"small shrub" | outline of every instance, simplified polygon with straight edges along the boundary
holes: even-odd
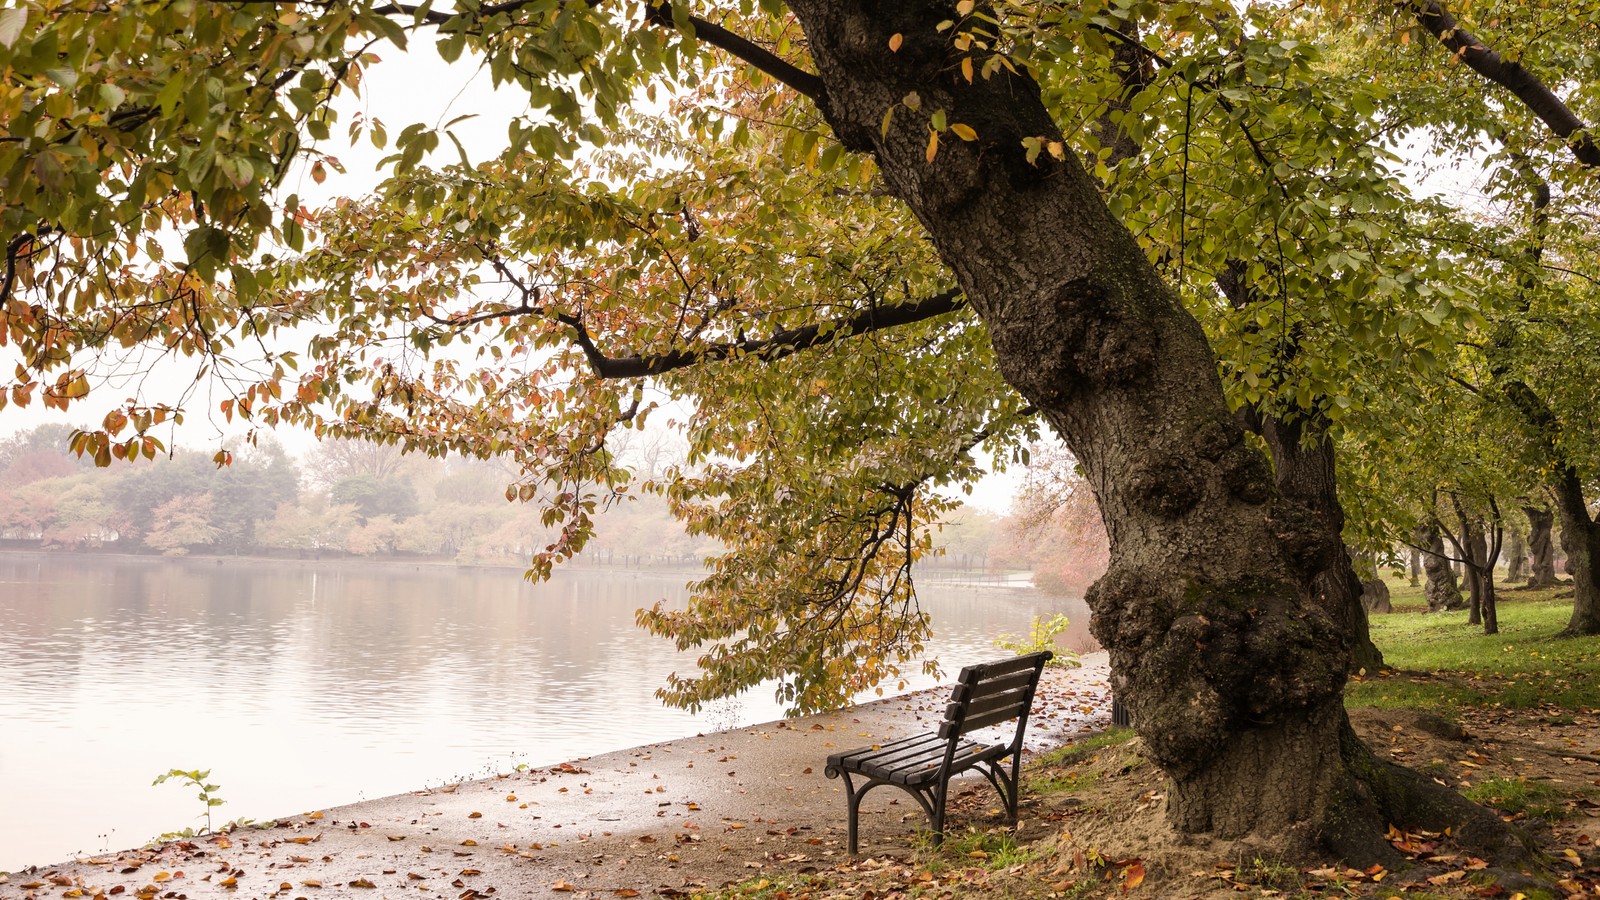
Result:
[[[1081,665],[1081,660],[1075,651],[1058,648],[1056,644],[1057,638],[1069,628],[1069,618],[1064,614],[1057,614],[1049,618],[1035,617],[1028,635],[1021,639],[1009,634],[1002,634],[993,641],[997,647],[1011,651],[1019,655],[1025,655],[1048,650],[1056,655],[1046,664],[1051,667],[1075,667]]]

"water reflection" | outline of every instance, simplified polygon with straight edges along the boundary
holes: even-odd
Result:
[[[684,601],[683,575],[562,571],[550,584],[528,585],[518,572],[451,568],[0,554],[0,871],[134,844],[193,823],[200,808],[191,791],[149,781],[170,768],[209,768],[227,804],[215,812],[222,820],[278,816],[528,764],[547,763],[776,717],[781,713],[767,693],[752,693],[695,716],[661,707],[652,692],[670,672],[692,666],[692,660],[634,627],[634,610],[659,600]],[[994,655],[993,636],[1025,631],[1034,616],[1065,610],[1086,642],[1082,604],[1048,599],[1030,590],[929,585],[922,592],[938,634],[929,652],[949,669]]]

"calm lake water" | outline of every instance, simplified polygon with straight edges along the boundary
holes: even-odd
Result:
[[[651,693],[668,673],[692,667],[692,660],[633,626],[634,611],[659,599],[683,601],[687,576],[589,570],[561,572],[550,584],[528,585],[517,572],[430,566],[159,559],[0,553],[0,871],[139,845],[162,832],[199,824],[196,792],[174,782],[152,787],[153,777],[170,769],[208,769],[226,804],[212,811],[217,823],[242,817],[263,820],[529,765],[546,764],[688,735],[774,719],[782,714],[768,692],[752,693],[696,715],[663,708]],[[1088,644],[1082,601],[1051,599],[1029,589],[926,583],[921,593],[938,635],[930,652],[952,676],[962,665],[995,655],[994,636],[1024,633],[1035,616],[1066,611],[1073,619],[1075,641]]]

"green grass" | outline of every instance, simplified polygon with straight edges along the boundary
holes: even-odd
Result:
[[[715,891],[696,895],[717,900],[777,900],[781,897],[797,896],[809,889],[826,886],[824,882],[814,877],[800,877],[779,875],[772,877],[754,877],[738,883],[726,885]]]
[[[1113,727],[1102,732],[1064,745],[1041,755],[1036,759],[1034,764],[1039,767],[1062,766],[1070,766],[1104,749],[1122,744],[1134,738],[1136,733],[1130,728]]]
[[[1414,707],[1444,710],[1461,706],[1498,706],[1525,710],[1548,704],[1571,708],[1600,708],[1600,642],[1592,638],[1559,639],[1554,636],[1565,626],[1571,613],[1571,598],[1554,599],[1556,594],[1570,591],[1570,585],[1535,592],[1501,588],[1498,605],[1500,634],[1485,636],[1479,626],[1466,625],[1466,611],[1426,613],[1419,589],[1392,584],[1395,607],[1406,611],[1371,616],[1371,634],[1389,666],[1401,670],[1401,674],[1371,675],[1351,681],[1346,700],[1352,706]],[[1413,679],[1407,672],[1429,673],[1431,677]]]
[[[1563,819],[1571,814],[1563,800],[1569,795],[1551,785],[1519,778],[1492,777],[1472,785],[1463,790],[1464,795],[1475,802],[1487,805],[1513,815],[1520,813],[1528,817],[1549,820]]]
[[[917,847],[929,869],[937,874],[950,865],[977,865],[990,870],[999,870],[1031,861],[1036,855],[1036,850],[1018,844],[1013,834],[1006,830],[982,830],[968,828],[962,831],[947,833],[943,842],[937,846],[933,846],[931,834],[924,833],[918,836]]]

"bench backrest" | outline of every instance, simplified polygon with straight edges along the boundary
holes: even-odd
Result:
[[[1010,746],[1014,752],[1020,743],[1036,688],[1044,666],[1054,656],[1049,650],[1009,659],[966,667],[962,670],[945,713],[945,719],[939,730],[940,738],[954,739],[974,730],[1003,723],[1012,719],[1018,719],[1017,731]]]

